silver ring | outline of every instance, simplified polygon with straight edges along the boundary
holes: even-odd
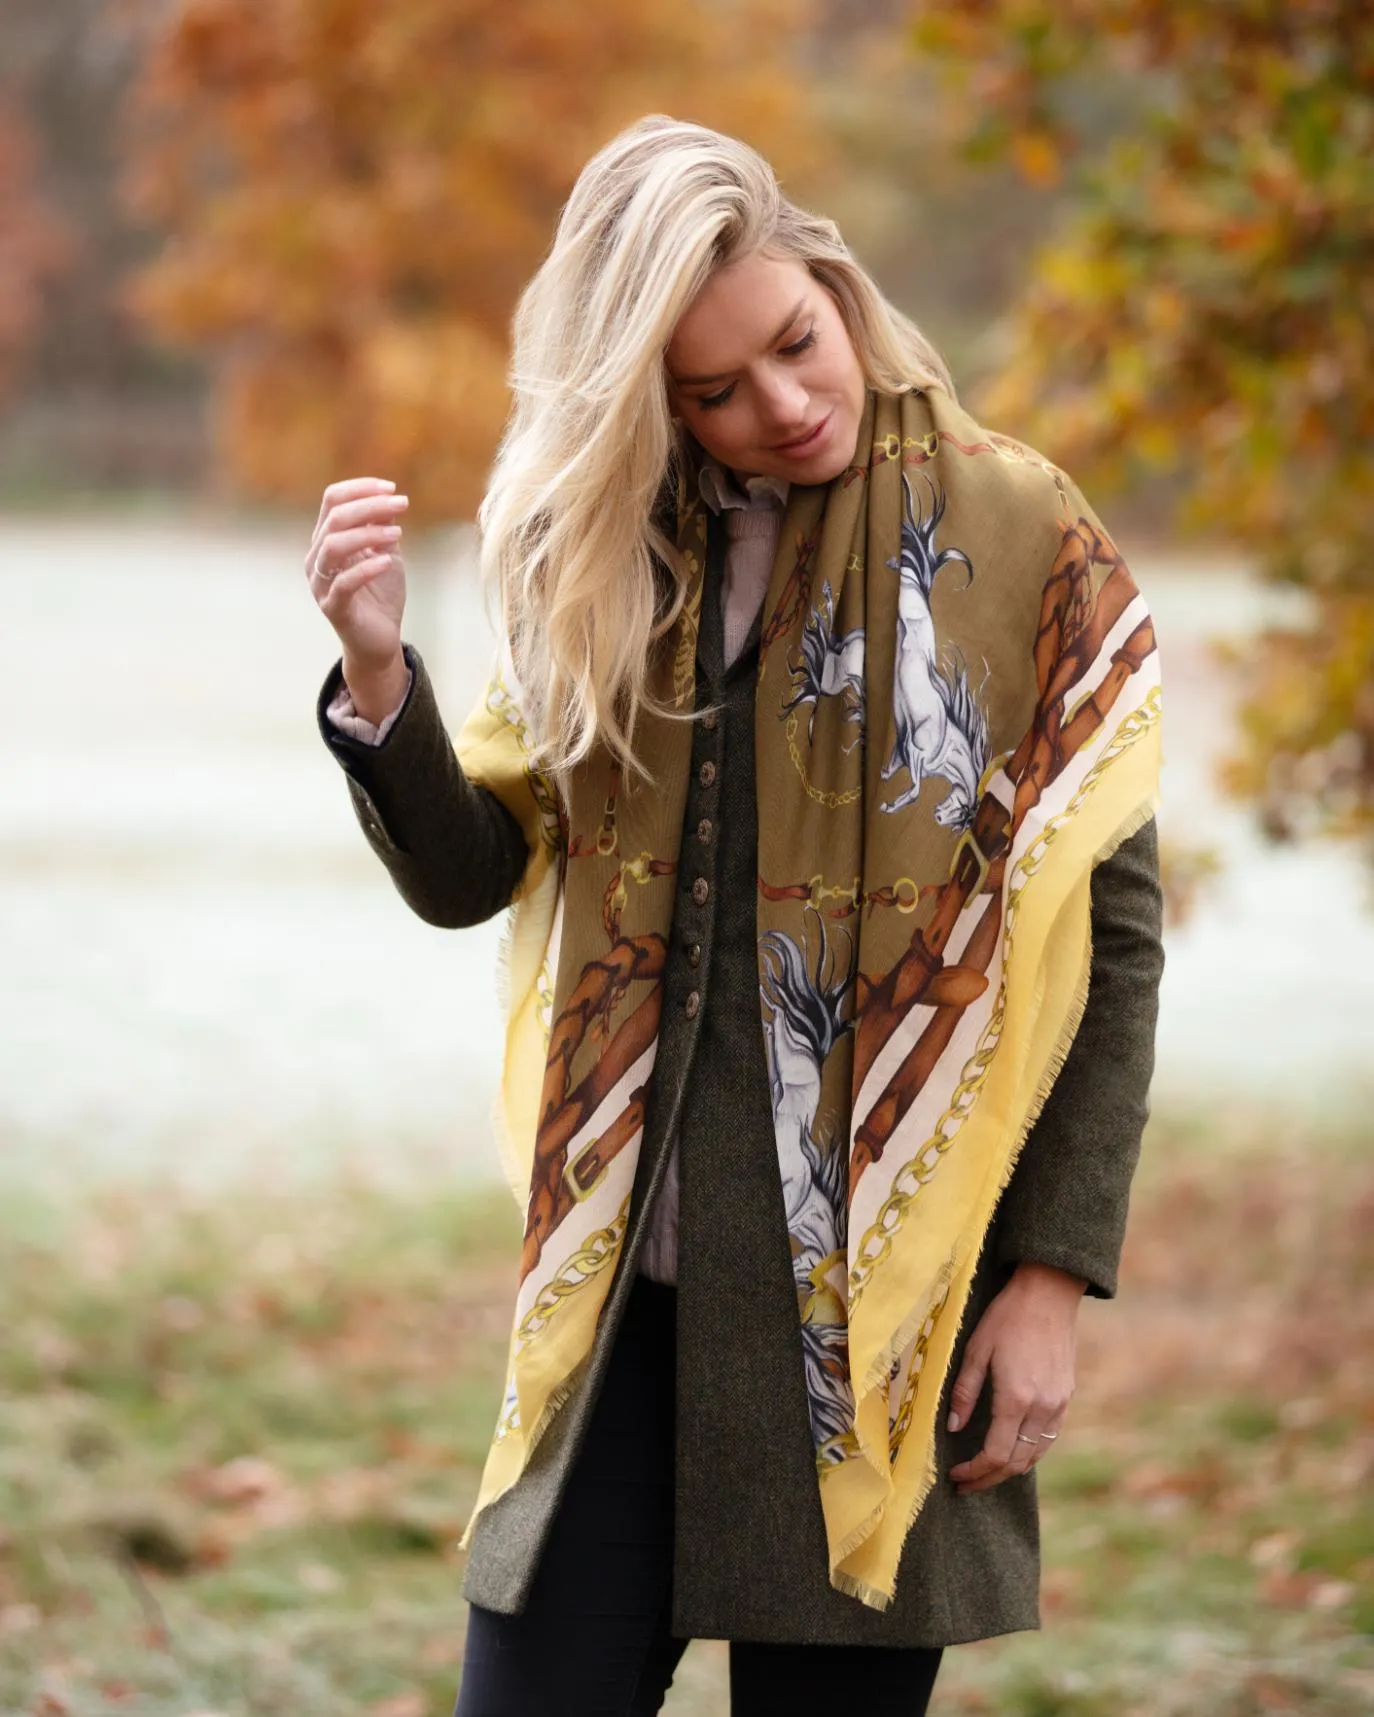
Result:
[[[1033,1444],[1039,1440],[1038,1438],[1026,1436],[1020,1433],[1016,1434],[1018,1440],[1024,1441]]]
[[[1060,1434],[1057,1433],[1041,1433],[1041,1440],[1056,1440]]]
[[[323,582],[327,584],[331,582],[334,574],[323,570],[319,563],[318,555],[312,566],[312,571],[313,575],[319,577]]]

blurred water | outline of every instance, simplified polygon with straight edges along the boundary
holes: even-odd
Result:
[[[0,799],[0,1139],[7,1164],[27,1177],[61,1179],[157,1171],[197,1178],[317,1172],[344,1164],[496,1174],[487,1118],[501,1043],[492,979],[498,923],[459,933],[431,929],[407,911],[357,830],[341,776],[314,729],[314,693],[337,652],[299,571],[308,533],[242,525],[0,518],[0,665],[8,704]],[[1166,688],[1164,833],[1216,842],[1231,863],[1223,883],[1187,928],[1170,933],[1155,1094],[1159,1104],[1246,1098],[1304,1108],[1358,1096],[1374,1013],[1374,918],[1356,859],[1336,849],[1266,850],[1240,812],[1215,808],[1206,769],[1225,720],[1225,701],[1204,660],[1208,633],[1257,625],[1265,603],[1237,569],[1174,561],[1136,567],[1159,622]],[[431,664],[450,726],[457,727],[486,675],[490,634],[456,538],[407,548],[414,580],[443,568],[442,590],[411,631]]]

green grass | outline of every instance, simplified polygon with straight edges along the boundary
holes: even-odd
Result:
[[[0,1710],[36,1710],[45,1686],[72,1710],[211,1711],[361,1711],[398,1690],[423,1694],[432,1710],[451,1708],[462,1635],[457,1546],[495,1417],[517,1234],[513,1207],[504,1192],[425,1198],[351,1191],[195,1203],[119,1195],[72,1214],[7,1228],[0,1267],[9,1314],[0,1376]]]
[[[464,1625],[458,1548],[496,1412],[517,1246],[516,1214],[506,1193],[352,1187],[199,1195],[128,1189],[58,1206],[11,1195],[0,1229],[0,1714],[165,1717],[448,1717],[457,1683]],[[948,1651],[932,1710],[1037,1717],[1253,1717],[1286,1711],[1353,1717],[1374,1707],[1374,1522],[1366,1501],[1374,1468],[1374,1366],[1368,1316],[1374,1172],[1358,1151],[1312,1138],[1258,1136],[1209,1151],[1196,1131],[1155,1126],[1134,1204],[1118,1302],[1086,1304],[1080,1319],[1079,1383],[1063,1444],[1041,1467],[1044,1629]],[[703,1642],[690,1650],[666,1710],[684,1717],[724,1712],[724,1647]]]

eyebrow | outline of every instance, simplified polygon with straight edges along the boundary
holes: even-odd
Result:
[[[799,317],[806,305],[806,298],[802,297],[793,307],[768,344],[771,346],[777,343]],[[704,385],[724,380],[735,372],[726,372],[718,375],[692,376],[679,376],[675,378],[677,385],[682,386]]]

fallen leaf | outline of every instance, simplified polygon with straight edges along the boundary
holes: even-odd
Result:
[[[337,1591],[342,1583],[342,1578],[336,1570],[323,1563],[316,1561],[302,1564],[297,1570],[297,1579],[306,1590],[317,1593],[326,1594]]]
[[[427,1703],[423,1694],[412,1692],[394,1696],[369,1707],[370,1717],[426,1717]]]
[[[1259,1583],[1259,1595],[1264,1602],[1287,1608],[1305,1607],[1311,1603],[1313,1594],[1324,1578],[1315,1572],[1291,1572],[1283,1568],[1276,1568],[1269,1571]]]
[[[1339,1608],[1350,1601],[1355,1595],[1357,1588],[1353,1582],[1333,1579],[1324,1580],[1313,1589],[1309,1601],[1312,1608],[1322,1610],[1330,1610]]]
[[[1041,1584],[1041,1603],[1047,1613],[1058,1614],[1075,1606],[1081,1586],[1081,1576],[1076,1570],[1067,1568],[1048,1568],[1043,1574]]]
[[[1248,1555],[1249,1562],[1256,1568],[1277,1568],[1288,1570],[1292,1566],[1294,1554],[1301,1541],[1298,1533],[1291,1531],[1279,1531],[1258,1539],[1251,1545]]]
[[[256,1503],[285,1489],[285,1479],[278,1469],[264,1459],[252,1456],[240,1456],[200,1475],[199,1492],[207,1500],[230,1506]]]

